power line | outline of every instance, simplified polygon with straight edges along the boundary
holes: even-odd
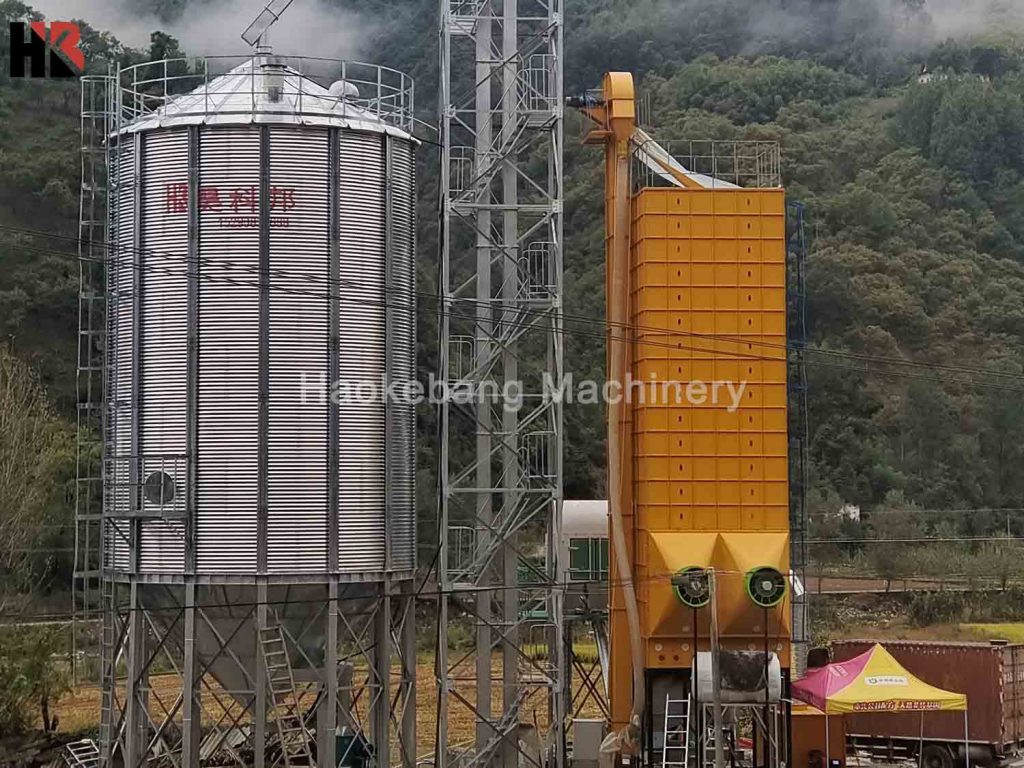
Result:
[[[595,584],[611,587],[618,587],[633,584],[670,582],[675,574],[667,571],[650,574],[646,577],[627,580],[607,579],[568,581],[534,584],[496,585],[475,586],[471,593],[542,590],[552,590],[567,591]],[[858,574],[807,573],[805,581],[811,579],[824,581],[831,580],[850,582],[872,582],[885,579],[884,575],[862,572]],[[951,577],[967,577],[960,574],[943,574],[939,576],[917,573],[899,577],[893,580],[904,582],[919,582],[922,589],[930,585],[947,584]],[[15,624],[20,620],[61,620],[70,618],[67,613],[41,612],[29,614],[9,614],[6,620],[0,620],[0,626]],[[268,600],[265,604],[269,606],[318,605],[329,603],[329,598],[318,598],[286,599]],[[232,601],[228,602],[196,602],[196,608],[203,609],[258,607],[258,601]],[[426,598],[470,594],[458,589],[444,590],[421,590],[416,591],[413,596]],[[342,603],[371,602],[375,599],[372,592],[364,595],[341,595],[336,599]],[[717,577],[746,579],[748,572],[725,569],[714,569]],[[184,605],[163,605],[153,608],[141,607],[136,610],[156,612],[184,611]],[[77,617],[102,615],[107,609],[99,608],[78,612]],[[115,609],[119,614],[129,614],[135,610],[125,606]],[[375,586],[377,582],[359,582],[357,587]],[[427,583],[424,577],[421,587]],[[326,586],[326,583],[311,586]],[[174,585],[161,584],[165,587]],[[209,585],[213,587],[226,585]]]
[[[710,334],[678,330],[671,330],[629,323],[612,323],[605,320],[562,312],[563,320],[636,332],[646,332],[658,336],[684,336],[695,340],[733,344],[745,344],[764,348],[793,351],[857,361],[969,375],[1003,378],[1015,381],[1024,381],[1024,374],[935,363],[924,363],[889,357],[811,347],[789,343],[778,343],[735,335]],[[238,270],[260,276],[260,267],[212,257],[190,256],[141,248],[120,248],[108,243],[92,243],[94,247],[132,254],[153,256],[189,264],[206,262],[212,266]],[[272,267],[268,273],[273,276],[295,278],[315,285],[328,287],[341,286],[363,289],[372,286],[345,279],[334,280]],[[80,238],[0,224],[0,229],[27,235],[62,240],[77,244],[82,242]],[[461,305],[474,305],[500,312],[512,309],[501,300],[485,301],[468,298],[456,298],[451,301]],[[444,301],[435,294],[421,291],[405,291],[385,286],[383,292],[399,292],[436,302]],[[713,349],[688,348],[692,351],[704,351],[715,354],[733,356],[740,354]],[[549,310],[518,307],[519,311],[541,315],[546,314]],[[623,339],[648,346],[664,346],[660,343],[640,339]],[[478,321],[484,319],[474,315],[452,314],[449,310],[448,315]],[[42,252],[54,255],[74,255],[42,248]],[[753,359],[770,360],[784,359],[767,356],[749,356]],[[330,298],[330,294],[311,294],[318,298]],[[117,259],[109,257],[96,262],[107,263]],[[489,322],[500,323],[500,318],[485,318]],[[28,250],[37,250],[31,246],[15,245]],[[272,290],[285,287],[271,285]],[[973,382],[955,382],[967,385]],[[848,367],[844,370],[860,370]],[[168,272],[167,274],[189,274]]]
[[[870,544],[905,543],[910,544],[941,543],[961,543],[984,542],[1006,543],[1024,541],[1024,536],[1012,536],[1000,535],[998,536],[928,536],[889,538],[879,537],[805,539],[805,543],[809,545]],[[41,548],[14,548],[6,551],[21,554],[66,553],[74,552],[74,548],[64,547],[45,547]],[[586,538],[601,539],[606,538],[603,536],[591,536]]]
[[[822,545],[831,544],[872,544],[905,543],[911,544],[920,543],[959,543],[982,542],[1013,542],[1024,541],[1024,536],[963,536],[961,537],[921,537],[887,538],[869,537],[863,538],[812,539],[804,540],[808,544]]]
[[[785,362],[785,358],[739,352],[732,352],[691,346],[686,344],[662,342],[601,333],[560,328],[548,330],[566,337],[585,338],[601,341],[614,340],[630,342],[642,346],[692,352],[740,360]],[[966,381],[903,371],[844,365],[817,360],[805,360],[805,364],[862,374],[870,374],[943,384],[983,388],[1024,394],[1024,387],[1015,387],[989,381],[970,380]],[[333,297],[329,294],[273,284],[268,289],[281,293],[329,300],[333,299],[362,306],[374,306],[407,309],[407,305],[396,305],[359,297]],[[777,345],[751,338],[710,336],[663,329],[652,329],[658,336],[667,337],[683,336],[690,339],[718,341],[723,343],[744,344],[750,346],[767,346],[783,349],[799,349],[794,346]],[[886,362],[888,359],[800,347],[803,352],[870,362]],[[200,274],[196,277],[206,282],[261,288],[261,283],[241,281],[224,275]],[[131,268],[160,274],[189,276],[188,271],[174,271],[170,268],[141,264]],[[501,319],[482,318],[475,314],[465,314],[447,310],[447,316],[478,322],[483,321],[500,326]],[[1024,376],[1020,376],[980,369],[958,369],[964,373],[999,376],[1024,380]],[[212,260],[213,265],[252,272],[259,268],[228,261]],[[935,371],[937,366],[889,359],[890,364]],[[19,244],[23,250],[51,255],[74,255],[69,253]],[[77,256],[81,261],[107,264],[108,260],[93,260]],[[604,321],[582,318],[581,322],[604,325]],[[190,261],[190,258],[170,255],[165,258]],[[308,277],[285,271],[286,275],[303,278]],[[493,309],[495,305],[487,304]]]
[[[937,515],[960,514],[1017,514],[1024,513],[1024,508],[1014,507],[992,507],[988,508],[958,508],[936,509],[898,508],[889,508],[861,511],[862,515],[872,518],[880,518],[890,515]],[[840,511],[834,512],[810,512],[809,516],[824,518],[846,519],[857,522]]]
[[[977,515],[988,514],[996,515],[1009,514],[1024,514],[1024,507],[982,507],[978,508],[889,508],[869,510],[862,510],[861,514],[870,518],[881,518],[891,515],[942,515],[965,514]],[[809,516],[828,519],[847,520],[854,522],[863,522],[847,517],[841,512],[820,511],[807,513]],[[61,530],[74,528],[74,522],[66,523],[43,523],[33,526],[37,528],[56,529]]]
[[[421,590],[414,593],[418,597],[428,598],[447,597],[463,595],[469,596],[485,592],[495,593],[516,590],[527,593],[533,590],[550,590],[568,591],[590,582],[568,580],[551,582],[486,585],[474,585],[471,591],[456,588],[445,590]],[[600,582],[609,586],[624,586],[628,584],[649,583],[665,581],[670,583],[675,573],[668,571],[651,574],[643,578],[625,580],[611,579]],[[195,607],[204,609],[223,608],[257,607],[260,602],[239,600],[227,602],[197,602]],[[265,604],[269,606],[314,604],[319,605],[329,603],[329,598],[312,598],[268,600]],[[337,598],[339,602],[372,602],[375,598],[371,591],[366,595],[342,595]],[[715,569],[716,576],[731,578],[747,578],[747,572],[724,569]],[[13,617],[39,619],[67,617],[67,614],[49,613],[11,615]],[[155,608],[138,608],[144,611],[163,612],[184,610],[184,605],[162,605]],[[101,615],[107,611],[103,607],[78,612],[77,616]],[[370,581],[353,583],[358,588],[378,586],[381,582]],[[247,587],[255,585],[226,584],[210,584],[209,587]],[[127,607],[118,609],[118,613],[129,613],[136,609]],[[328,586],[326,581],[318,583],[308,583],[303,586]],[[160,587],[176,586],[161,582]]]

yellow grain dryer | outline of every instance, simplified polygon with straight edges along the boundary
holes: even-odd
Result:
[[[624,397],[609,403],[610,679],[611,728],[620,734],[621,752],[644,765],[704,765],[714,757],[710,725],[712,646],[718,646],[726,754],[751,740],[755,765],[777,765],[786,759],[787,713],[783,693],[789,676],[791,628],[787,427],[785,200],[779,181],[777,144],[704,144],[677,157],[637,127],[632,76],[610,72],[599,91],[569,101],[597,124],[584,141],[603,146],[606,156],[606,206],[608,379]]]

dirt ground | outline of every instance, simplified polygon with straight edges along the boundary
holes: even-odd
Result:
[[[473,659],[468,659],[450,676],[456,692],[450,699],[448,744],[455,744],[472,740],[475,729],[476,717],[473,708],[477,702]],[[425,655],[417,662],[417,756],[432,754],[436,737],[436,685],[433,658]],[[98,728],[101,703],[100,689],[94,685],[79,686],[64,697],[52,708],[59,718],[59,732],[78,733]],[[180,692],[179,678],[173,674],[161,674],[150,677],[151,712],[162,712],[161,706],[169,710],[174,704]],[[230,708],[236,714],[239,707],[215,682],[208,680],[210,687],[203,692],[204,726],[213,725]],[[533,695],[529,695],[520,709],[520,721],[532,722],[543,728],[547,723],[546,700],[538,687]],[[501,712],[501,663],[496,659],[492,666],[494,685],[491,698],[494,712]],[[595,701],[582,701],[581,717],[600,717],[600,711]],[[574,674],[574,690],[578,696],[583,685]],[[365,718],[365,712],[359,711],[360,718]]]

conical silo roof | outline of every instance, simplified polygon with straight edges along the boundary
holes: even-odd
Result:
[[[171,97],[161,106],[125,124],[119,132],[128,133],[195,124],[204,125],[282,124],[343,127],[353,130],[385,133],[411,139],[407,132],[388,122],[375,106],[370,94],[356,95],[357,88],[350,84],[337,95],[274,56],[258,54],[221,75],[212,77],[188,93]],[[373,94],[385,105],[390,99]]]

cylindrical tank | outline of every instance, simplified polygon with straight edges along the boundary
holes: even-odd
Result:
[[[114,572],[216,576],[347,574],[358,581],[415,567],[414,466],[415,408],[410,387],[415,381],[414,220],[414,140],[408,131],[412,104],[397,105],[404,94],[361,93],[357,78],[346,76],[342,87],[326,88],[271,56],[258,55],[189,91],[147,109],[154,88],[138,81],[120,91],[121,115],[137,106],[138,117],[120,126],[111,140],[111,255],[108,272],[107,480],[105,566]]]
[[[728,704],[775,704],[782,700],[782,678],[779,656],[769,652],[766,660],[765,653],[758,651],[727,651],[720,652],[720,694],[722,702]],[[694,660],[691,689],[698,701],[709,702],[714,698],[713,664],[712,653],[699,650]]]

